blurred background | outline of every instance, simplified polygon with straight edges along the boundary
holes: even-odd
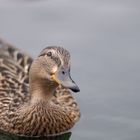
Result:
[[[79,122],[72,131],[71,140],[110,140],[138,140],[140,137],[140,80],[140,0],[0,0],[0,37],[31,55],[32,57],[36,57],[43,48],[49,45],[59,45],[64,47],[70,51],[72,58],[72,76],[79,86],[82,92],[74,95],[81,109],[82,116]]]

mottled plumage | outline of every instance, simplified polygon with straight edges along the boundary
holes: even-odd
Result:
[[[76,86],[74,82],[70,83],[68,78],[63,77],[62,74],[66,75],[70,68],[70,61],[69,63],[70,56],[68,51],[60,47],[48,47],[43,50],[40,54],[37,59],[34,60],[30,57],[16,48],[0,40],[0,129],[12,133],[20,135],[37,136],[46,136],[46,135],[62,133],[72,128],[75,123],[79,120],[80,114],[78,106],[70,90],[71,89],[74,91],[79,91]],[[59,71],[58,75],[54,75],[57,71]],[[59,77],[58,79],[54,79],[54,76]],[[47,51],[52,51],[51,53]],[[60,71],[62,72],[60,75]],[[60,82],[60,84],[57,83]]]

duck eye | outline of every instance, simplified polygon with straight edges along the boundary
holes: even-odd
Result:
[[[62,74],[65,75],[65,71],[62,71]]]
[[[47,55],[47,56],[51,57],[52,56],[52,52],[48,52]]]

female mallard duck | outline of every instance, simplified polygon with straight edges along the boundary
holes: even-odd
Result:
[[[72,128],[78,120],[80,116],[79,109],[75,100],[71,94],[71,90],[75,92],[79,92],[79,88],[71,78],[70,75],[70,55],[68,51],[63,48],[59,47],[53,47],[53,46],[45,48],[34,61],[30,57],[14,47],[0,40],[0,103],[0,129],[8,132],[20,135],[35,136],[46,136],[52,134],[57,134],[62,133]]]

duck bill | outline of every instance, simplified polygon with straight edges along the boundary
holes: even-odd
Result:
[[[74,92],[79,92],[80,90],[78,86],[76,84],[72,79],[70,75],[70,73],[69,69],[67,70],[63,69],[59,69],[61,70],[58,70],[54,76],[56,78],[54,78],[57,83],[62,85],[62,86],[71,90]]]

